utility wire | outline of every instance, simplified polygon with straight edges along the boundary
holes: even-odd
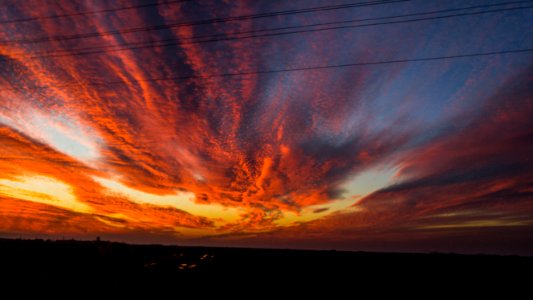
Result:
[[[91,11],[79,12],[75,13],[58,15],[44,16],[33,17],[17,19],[0,21],[0,24],[7,24],[27,22],[45,20],[61,18],[70,17],[84,16],[98,14],[107,13],[125,10],[134,9],[144,8],[148,7],[157,6],[161,4],[174,4],[188,2],[193,0],[166,0],[166,1],[150,3],[113,8]]]
[[[6,45],[11,44],[29,44],[56,41],[60,41],[98,37],[113,35],[125,34],[174,28],[221,23],[271,17],[278,16],[282,16],[335,10],[359,7],[363,7],[412,1],[410,0],[388,0],[386,1],[373,1],[352,3],[348,4],[324,6],[300,9],[289,10],[265,13],[247,15],[233,16],[221,18],[208,19],[199,21],[173,23],[169,24],[164,24],[142,27],[108,31],[100,32],[81,33],[69,35],[60,35],[30,39],[1,40],[0,44]]]
[[[207,75],[194,75],[171,77],[154,78],[139,80],[118,81],[100,82],[70,83],[53,87],[47,86],[41,86],[25,88],[15,88],[1,89],[0,91],[19,91],[38,90],[54,88],[63,88],[83,84],[86,86],[101,86],[120,85],[144,82],[180,81],[182,80],[201,79],[221,78],[254,75],[260,75],[293,72],[333,69],[362,66],[373,66],[415,62],[420,62],[437,61],[453,59],[471,58],[510,54],[517,54],[533,52],[533,48],[527,48],[523,49],[519,49],[477,53],[461,54],[420,58],[401,59],[393,60],[348,63],[342,64],[324,65],[267,70],[251,71],[247,71],[231,73],[223,73]]]
[[[270,31],[285,30],[291,28],[304,28],[328,25],[359,22],[373,20],[378,20],[393,19],[419,15],[417,16],[477,8],[481,6],[458,9],[436,11],[384,17],[325,23],[259,30],[253,31],[228,33],[231,37],[226,34],[192,37],[188,38],[185,42],[172,39],[165,43],[161,43],[161,41],[154,42],[130,43],[124,45],[129,47],[119,47],[123,45],[115,45],[71,49],[67,49],[52,51],[44,51],[26,54],[21,56],[34,59],[37,58],[73,56],[95,54],[160,47],[179,46],[183,45],[207,43],[225,41],[231,41],[254,38],[279,36],[302,33],[310,33],[341,29],[349,29],[374,26],[407,23],[442,19],[494,13],[533,8],[533,6],[526,6],[479,11],[479,12],[464,13],[440,16],[383,22],[364,24],[349,25],[321,28],[291,31],[273,33]],[[243,36],[238,35],[261,32],[271,32],[263,34],[255,34]]]

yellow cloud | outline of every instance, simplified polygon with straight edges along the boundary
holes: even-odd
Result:
[[[417,227],[420,229],[445,229],[468,228],[474,228],[495,227],[506,227],[523,226],[527,226],[532,224],[533,222],[527,221],[498,220],[475,220],[473,221],[469,221],[449,224],[431,225]]]
[[[172,207],[189,213],[198,216],[206,217],[214,220],[219,219],[223,220],[225,222],[233,222],[238,220],[243,212],[237,208],[226,207],[219,204],[200,204],[195,202],[195,194],[190,192],[176,192],[176,194],[166,195],[158,195],[148,193],[134,189],[114,180],[94,176],[93,179],[108,190],[108,192],[124,196],[132,202],[139,204],[148,204],[167,207]]]
[[[23,200],[50,205],[77,212],[84,213],[90,213],[94,210],[85,203],[79,201],[73,193],[71,186],[63,182],[51,177],[36,175],[25,175],[10,179],[0,179],[0,195]]]

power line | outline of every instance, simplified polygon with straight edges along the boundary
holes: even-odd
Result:
[[[346,21],[334,22],[278,28],[258,30],[255,31],[228,33],[235,36],[228,36],[223,34],[207,36],[198,36],[195,41],[192,36],[188,42],[177,41],[173,39],[166,43],[135,43],[123,44],[131,47],[119,47],[120,45],[81,48],[70,50],[66,49],[56,51],[31,53],[22,57],[32,58],[59,57],[78,55],[85,55],[133,50],[158,47],[207,43],[223,41],[230,41],[262,37],[270,37],[294,34],[318,32],[331,30],[344,29],[406,23],[459,17],[501,12],[516,10],[533,8],[533,6],[521,6],[523,7],[506,8],[467,13],[403,20],[365,24],[349,25],[323,28],[281,32],[275,33],[257,34],[245,36],[238,36],[238,35],[257,32],[267,32],[292,28],[302,28],[336,24],[359,22],[371,20],[379,20],[399,18],[418,15],[424,15],[468,9],[473,8],[454,9],[402,15]],[[222,37],[217,39],[201,39],[208,37],[218,37]],[[71,51],[79,51],[77,52],[69,52]]]
[[[154,78],[139,80],[120,81],[98,82],[86,82],[85,85],[90,86],[102,86],[119,85],[146,82],[177,81],[195,79],[203,79],[220,78],[253,75],[260,75],[281,73],[331,69],[364,66],[372,66],[393,64],[415,62],[421,62],[447,60],[452,59],[469,58],[490,56],[510,54],[516,54],[533,52],[533,48],[526,48],[524,49],[519,49],[477,53],[451,55],[447,56],[442,56],[419,58],[403,59],[367,62],[358,62],[342,64],[315,66],[290,68],[269,70],[251,71],[205,75],[195,75],[171,77]],[[80,83],[70,83],[52,87],[48,86],[31,87],[23,89],[19,88],[1,89],[0,91],[17,91],[38,90],[54,88],[62,88],[80,85]]]
[[[147,7],[157,6],[161,4],[174,4],[188,2],[193,0],[166,0],[168,1],[150,3],[135,5],[127,6],[116,8],[112,8],[93,11],[80,12],[76,13],[57,15],[45,16],[17,19],[0,21],[0,24],[7,24],[27,22],[53,19],[69,17],[83,16],[113,12],[132,9],[146,8]]]
[[[386,1],[378,1],[360,2],[347,4],[324,6],[301,9],[297,9],[258,14],[234,16],[210,19],[198,21],[173,23],[126,29],[101,32],[96,32],[68,35],[61,35],[31,39],[7,40],[0,41],[0,44],[25,44],[67,40],[80,39],[95,37],[101,37],[105,36],[158,30],[174,28],[221,23],[271,17],[278,16],[292,15],[306,13],[326,11],[351,8],[406,2],[411,1],[412,0],[388,0]]]

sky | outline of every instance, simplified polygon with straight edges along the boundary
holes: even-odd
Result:
[[[378,251],[486,253],[533,255],[533,74],[531,21],[533,16],[532,1],[387,1],[228,1],[102,1],[0,0],[0,233],[0,237],[104,239],[137,243]]]

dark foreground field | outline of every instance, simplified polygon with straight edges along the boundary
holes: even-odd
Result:
[[[306,282],[305,290],[322,289],[324,283],[343,285],[347,283],[354,288],[363,288],[368,284],[378,284],[385,287],[389,283],[404,283],[410,285],[434,285],[444,287],[457,284],[468,285],[481,281],[484,289],[490,289],[492,285],[501,285],[503,281],[511,282],[517,288],[523,288],[530,284],[533,257],[439,254],[366,253],[360,252],[282,250],[164,246],[156,245],[135,245],[98,241],[91,242],[66,240],[56,241],[0,239],[0,270],[4,283],[9,282],[70,285],[79,285],[91,287],[127,284],[131,287],[151,285],[164,285],[176,288],[186,288],[198,283],[208,288],[213,282],[239,285],[244,283],[268,286],[286,285],[298,287],[299,282]]]

